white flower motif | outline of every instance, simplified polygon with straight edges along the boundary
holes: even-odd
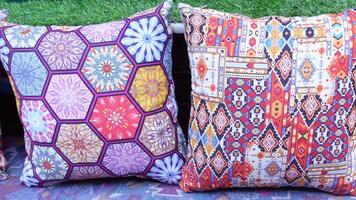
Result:
[[[124,38],[121,41],[122,44],[126,46],[129,53],[134,56],[137,63],[157,61],[161,60],[161,54],[163,50],[164,46],[164,42],[167,40],[167,36],[161,23],[158,18],[154,16],[150,18],[143,18],[136,21],[132,21],[129,25],[124,34]]]
[[[157,160],[156,159],[155,164],[147,175],[154,179],[159,181],[164,182],[171,184],[178,184],[179,180],[181,179],[181,175],[182,167],[184,162],[183,161],[176,153],[171,156],[168,156],[163,159],[163,161],[161,160]]]

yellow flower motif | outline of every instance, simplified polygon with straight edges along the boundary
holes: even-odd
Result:
[[[130,89],[130,93],[133,97],[139,104],[142,108],[144,110],[148,112],[162,107],[167,97],[168,93],[168,81],[166,76],[161,67],[158,64],[157,66],[143,67],[139,68],[135,76],[134,80]]]

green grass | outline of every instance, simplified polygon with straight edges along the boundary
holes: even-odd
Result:
[[[9,20],[17,23],[33,25],[48,25],[52,24],[61,25],[79,25],[99,23],[121,19],[134,13],[148,8],[155,7],[161,0],[0,0],[0,8],[5,8],[9,10],[10,15]],[[252,17],[259,17],[269,15],[296,16],[309,16],[326,13],[335,13],[356,7],[356,0],[182,0],[178,1],[188,3],[194,6],[205,6],[214,9],[243,14]],[[174,19],[179,22],[178,9],[175,6],[174,13]]]

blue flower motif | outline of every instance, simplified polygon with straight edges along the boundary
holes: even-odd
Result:
[[[178,184],[178,183],[181,178],[181,173],[182,167],[184,162],[183,161],[178,154],[174,153],[172,156],[168,156],[163,159],[163,161],[161,160],[157,160],[156,159],[155,164],[147,175],[154,179],[159,181],[164,182],[171,184]]]
[[[11,72],[15,83],[20,93],[25,96],[40,96],[42,92],[48,73],[41,62],[37,56],[34,52],[17,52],[13,54],[11,65]]]
[[[131,73],[133,66],[116,44],[112,46],[108,46],[96,47],[91,48],[86,59],[81,71],[87,79],[97,92],[107,92],[124,90]]]
[[[0,37],[0,59],[2,63],[5,70],[8,71],[9,71],[8,64],[9,58],[8,56],[10,51],[8,47],[6,45],[4,39]]]
[[[36,146],[35,144],[32,157],[32,161],[33,167],[35,170],[40,179],[45,180],[59,180],[64,179],[67,173],[69,167],[65,160],[56,152],[54,148],[50,147],[40,146]]]
[[[167,35],[164,31],[164,28],[157,17],[154,16],[150,18],[143,18],[136,21],[132,21],[129,25],[124,34],[124,38],[121,41],[122,44],[126,46],[129,53],[134,56],[137,63],[149,62],[158,61],[161,59],[161,54],[163,50],[164,46],[164,41],[165,43],[167,39]]]
[[[6,37],[13,48],[31,48],[35,47],[36,44],[39,39],[43,34],[47,32],[47,28],[44,26],[32,26],[22,25],[18,25],[8,28],[7,27],[4,31]]]

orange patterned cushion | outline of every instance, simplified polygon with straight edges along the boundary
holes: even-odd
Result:
[[[314,17],[265,17],[257,19],[211,10],[194,8],[181,3],[180,11],[185,30],[185,37],[187,42],[192,74],[192,104],[189,131],[189,155],[183,171],[183,177],[179,185],[185,191],[198,191],[232,187],[281,187],[285,186],[310,187],[337,194],[356,194],[356,134],[355,130],[356,112],[355,98],[356,54],[356,11],[351,10],[338,14],[322,15]]]

